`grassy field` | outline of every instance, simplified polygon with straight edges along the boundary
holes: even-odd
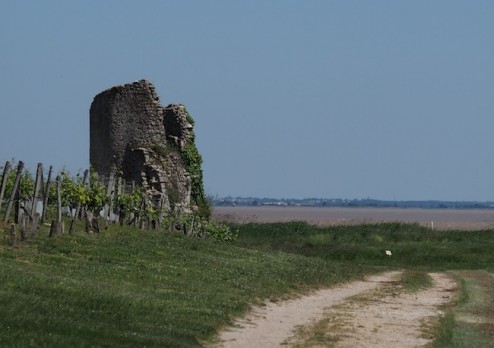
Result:
[[[238,225],[240,238],[238,244],[246,247],[267,250],[277,250],[289,253],[319,258],[330,261],[348,261],[354,264],[396,268],[400,267],[433,270],[472,269],[485,269],[494,272],[494,231],[433,231],[427,228],[412,224],[388,223],[351,226],[315,227],[302,222],[292,223],[252,224]],[[392,251],[392,257],[386,257],[385,250]]]
[[[470,232],[436,232],[414,225],[392,224],[318,228],[301,223],[239,225],[239,239],[233,243],[221,243],[210,240],[192,239],[166,233],[113,227],[100,235],[80,233],[49,239],[46,226],[36,239],[14,248],[9,245],[4,233],[0,243],[0,346],[148,346],[172,346],[181,347],[198,346],[212,337],[218,328],[231,323],[234,317],[247,310],[248,306],[268,298],[279,299],[309,288],[329,285],[386,269],[403,268],[418,270],[455,270],[454,274],[462,284],[463,296],[442,323],[440,342],[444,347],[492,339],[494,330],[488,322],[472,323],[463,319],[480,313],[486,318],[492,318],[494,303],[492,296],[492,283],[494,267],[494,235],[492,231]],[[424,281],[410,277],[411,285]],[[393,251],[391,257],[385,255],[385,250]]]
[[[173,346],[178,347],[199,346],[201,341],[210,338],[219,327],[231,323],[233,318],[247,309],[249,304],[267,298],[279,298],[307,288],[328,285],[362,275],[368,269],[344,263],[330,263],[320,259],[274,251],[255,250],[228,243],[186,238],[161,232],[115,228],[99,235],[80,233],[49,239],[44,228],[37,239],[14,248],[9,246],[5,237],[0,246],[0,346],[60,346],[125,346],[132,347]]]

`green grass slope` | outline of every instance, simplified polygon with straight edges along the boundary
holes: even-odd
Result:
[[[231,323],[233,318],[247,309],[248,305],[262,299],[278,297],[310,287],[332,284],[364,274],[364,268],[349,263],[329,262],[323,259],[285,253],[275,250],[255,250],[232,244],[186,238],[161,232],[114,228],[99,235],[79,233],[48,239],[45,225],[36,240],[21,244],[18,248],[9,247],[5,233],[0,243],[0,346],[96,347],[101,346],[136,347],[170,346],[179,347],[199,346],[201,341],[209,339],[218,328]]]

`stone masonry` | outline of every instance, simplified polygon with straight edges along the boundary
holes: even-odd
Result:
[[[142,185],[154,202],[162,204],[170,210],[178,202],[187,210],[191,203],[191,179],[181,154],[187,145],[194,142],[193,125],[189,122],[187,111],[182,104],[170,104],[166,108],[162,106],[154,87],[149,81],[142,80],[132,83],[107,89],[95,97],[90,109],[90,164],[100,176],[108,177],[113,173],[128,182],[134,181],[138,185]]]

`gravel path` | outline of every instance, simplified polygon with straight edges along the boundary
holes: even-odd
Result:
[[[324,337],[334,346],[349,347],[363,346],[370,347],[407,346],[414,347],[421,346],[431,340],[422,337],[421,325],[429,318],[436,317],[441,314],[438,307],[452,299],[455,283],[444,274],[431,274],[435,283],[431,288],[413,294],[401,292],[388,291],[401,272],[389,272],[370,277],[362,281],[353,281],[333,288],[320,290],[306,296],[278,303],[269,303],[264,306],[253,308],[247,316],[238,320],[232,327],[226,329],[219,334],[217,344],[213,347],[272,347],[300,345],[308,347],[313,346],[326,346]],[[324,336],[317,344],[304,336],[303,331],[312,332],[314,326],[323,321],[326,326]],[[331,318],[338,323],[331,322]]]

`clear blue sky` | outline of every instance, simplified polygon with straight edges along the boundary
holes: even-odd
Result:
[[[154,83],[163,103],[180,102],[186,105],[196,121],[197,144],[204,160],[205,186],[208,194],[224,196],[363,198],[410,200],[432,199],[449,200],[494,200],[494,1],[417,0],[259,1],[218,0],[210,1],[96,1],[3,0],[0,5],[0,161],[23,159],[32,170],[38,161],[60,168],[64,166],[74,172],[87,167],[89,155],[89,108],[94,96],[106,88],[144,78]]]

